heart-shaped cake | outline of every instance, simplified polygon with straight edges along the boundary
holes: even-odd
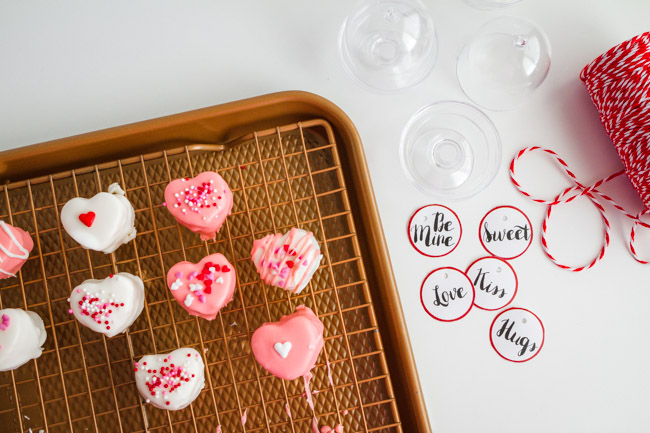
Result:
[[[179,410],[185,408],[195,400],[204,386],[204,363],[199,353],[191,348],[181,348],[166,354],[154,354],[145,356],[135,363],[135,375],[136,387],[145,400],[160,409],[173,410]]]
[[[36,313],[19,309],[4,309],[0,311],[0,371],[5,371],[12,370],[19,367],[28,361],[39,357],[42,352],[42,347],[47,337],[42,319]]]
[[[205,257],[197,264],[186,261],[180,262],[175,265],[167,272],[167,284],[173,296],[188,313],[210,320],[214,319],[221,308],[232,300],[236,283],[236,274],[234,268],[222,254],[216,253]]]
[[[135,220],[135,213],[131,204],[126,198],[119,184],[115,183],[110,185],[107,192],[101,192],[89,199],[79,197],[69,200],[64,206],[61,212],[61,220],[64,228],[69,235],[84,248],[103,252],[107,254],[114,252],[119,246],[132,240],[136,237]]]
[[[287,234],[270,234],[261,239],[254,240],[251,256],[258,272],[266,284],[282,288],[297,294],[301,292],[310,280],[320,264],[322,257],[318,242],[311,232],[296,228],[292,228]]]
[[[73,289],[69,299],[70,305],[69,313],[73,314],[80,323],[96,332],[112,337],[125,331],[137,318],[142,312],[144,305],[144,286],[142,280],[138,277],[128,273],[121,272],[101,280],[89,279]]]
[[[165,190],[165,205],[177,221],[190,230],[199,234],[202,240],[214,239],[226,218],[231,212],[233,201],[232,193],[224,179],[217,173],[209,171],[202,173],[191,179],[189,178],[177,179],[168,184]]]
[[[13,277],[23,265],[28,258],[30,253],[33,248],[33,241],[27,232],[19,228],[11,226],[0,220],[0,279]]]
[[[265,323],[253,333],[251,344],[253,353],[257,361],[270,373],[280,378],[292,380],[305,375],[313,368],[324,344],[323,335],[324,325],[309,307],[298,306],[295,313],[283,317],[277,322]]]

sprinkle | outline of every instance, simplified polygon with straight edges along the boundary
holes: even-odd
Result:
[[[190,307],[192,303],[194,298],[191,294],[187,294],[186,298],[184,302],[185,306]]]
[[[203,294],[202,294],[198,296],[198,298],[201,303],[205,303],[206,301],[206,296]]]
[[[177,278],[175,282],[171,284],[170,290],[172,290],[174,291],[179,289],[183,284],[181,280]]]
[[[180,272],[176,272],[175,275],[176,278],[182,278],[183,274],[183,273],[179,271]]]
[[[164,207],[168,206],[167,205],[166,202],[163,202],[162,205]]]
[[[1,320],[0,326],[0,330],[4,331],[9,327],[10,323],[10,316],[6,315],[8,314],[3,314]]]
[[[71,309],[69,309],[68,312],[69,314],[73,314],[73,310]]]
[[[216,283],[221,284],[225,283],[224,282],[223,277],[222,278],[221,276],[217,278]]]
[[[188,280],[195,279],[198,274],[198,272],[195,271],[191,272],[188,276]]]
[[[199,291],[203,289],[203,286],[200,284],[190,284],[189,287],[191,292]]]

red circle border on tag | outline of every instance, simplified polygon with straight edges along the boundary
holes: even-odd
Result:
[[[478,230],[478,234],[479,240],[485,251],[495,257],[505,260],[511,260],[519,257],[525,253],[528,250],[532,243],[534,234],[534,230],[531,222],[527,215],[520,209],[514,206],[506,205],[498,206],[488,211],[485,215],[481,220],[479,224]],[[508,208],[513,209],[521,213],[525,217],[529,224],[531,231],[531,237],[530,241],[525,249],[519,255],[511,257],[503,257],[497,256],[486,247],[482,239],[481,232],[481,228],[486,217],[491,213],[496,210],[503,208]]]
[[[491,345],[496,353],[502,358],[510,362],[517,363],[522,363],[527,362],[535,358],[541,351],[544,345],[545,339],[545,328],[542,321],[536,314],[529,310],[524,308],[516,307],[511,307],[501,312],[495,317],[490,326],[489,332],[489,336]],[[540,324],[542,328],[542,341],[538,350],[533,356],[525,360],[512,360],[507,358],[500,353],[496,348],[493,342],[492,336],[492,332],[494,325],[499,317],[505,313],[512,310],[522,310],[527,312],[534,316]]]
[[[419,253],[424,256],[434,258],[443,257],[449,254],[455,250],[458,246],[462,238],[463,230],[461,221],[457,214],[453,210],[446,206],[439,204],[430,204],[421,207],[414,212],[410,218],[407,227],[407,236],[412,247]],[[431,206],[435,206],[444,208],[451,212],[454,215],[458,222],[460,230],[459,238],[455,246],[448,252],[444,254],[440,255],[430,255],[423,252],[418,249],[413,242],[410,235],[410,230],[411,223],[416,214],[421,210],[428,207],[433,207]]]
[[[510,301],[501,307],[496,309],[487,309],[474,304],[474,306],[482,310],[487,311],[497,311],[510,305],[514,300],[517,294],[518,290],[518,277],[516,272],[512,266],[505,259],[495,256],[485,256],[477,259],[468,266],[465,274],[469,277],[468,272],[471,267],[476,263],[482,260],[489,259],[496,259],[506,264],[512,271],[515,277],[516,286],[515,287],[515,292]],[[474,290],[476,291],[476,287]]]
[[[452,322],[460,320],[464,317],[471,311],[474,306],[475,296],[475,290],[474,286],[469,278],[466,273],[456,268],[452,267],[440,267],[428,273],[423,280],[420,290],[420,300],[423,307],[426,313],[432,318],[441,322]],[[425,282],[433,273],[440,271],[446,269],[455,270],[465,276],[469,283],[472,290],[472,302],[468,310],[461,316],[455,319],[449,320],[442,319],[435,316],[429,312],[424,303],[422,294]]]

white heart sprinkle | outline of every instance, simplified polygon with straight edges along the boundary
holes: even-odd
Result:
[[[184,302],[184,303],[188,308],[191,305],[194,299],[194,298],[191,294],[187,294],[186,298]]]
[[[203,288],[203,286],[199,284],[190,284],[190,291],[193,292],[204,289]]]
[[[223,284],[224,282],[223,278],[220,276],[216,281],[216,283]]]
[[[214,273],[216,272],[216,268],[214,267],[209,267],[209,272]]]
[[[288,341],[283,343],[279,342],[275,343],[274,348],[277,353],[284,359],[286,359],[292,347],[292,343]]]
[[[176,279],[176,281],[172,284],[170,289],[173,290],[178,290],[183,284],[180,279]]]

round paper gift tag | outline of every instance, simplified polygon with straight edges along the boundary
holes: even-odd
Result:
[[[468,277],[458,269],[450,267],[444,267],[432,271],[424,280],[421,287],[421,301],[424,308],[429,315],[435,319],[446,322],[454,321],[460,319],[466,315],[472,307],[474,300],[474,288]]]
[[[527,250],[531,243],[533,235],[532,226],[527,216],[520,210],[514,207],[508,206],[501,206],[493,209],[486,214],[481,221],[479,228],[479,236],[481,243],[487,252],[495,256],[506,259],[512,259],[520,256]]]
[[[504,260],[496,257],[485,257],[477,260],[469,266],[466,273],[475,288],[475,296],[474,305],[485,310],[498,310],[508,305],[514,298],[517,292],[518,284],[518,280],[515,272],[511,265]]]
[[[431,257],[439,257],[447,255],[457,247],[462,235],[462,229],[460,221],[455,212],[444,206],[435,204],[425,206],[417,210],[409,220],[408,231],[409,240],[414,248],[423,255]]]
[[[491,325],[490,334],[491,343],[496,352],[506,360],[514,362],[524,362],[530,360],[538,354],[544,343],[545,332],[544,327],[541,321],[535,314],[528,310],[521,308],[510,308],[498,314]]]

